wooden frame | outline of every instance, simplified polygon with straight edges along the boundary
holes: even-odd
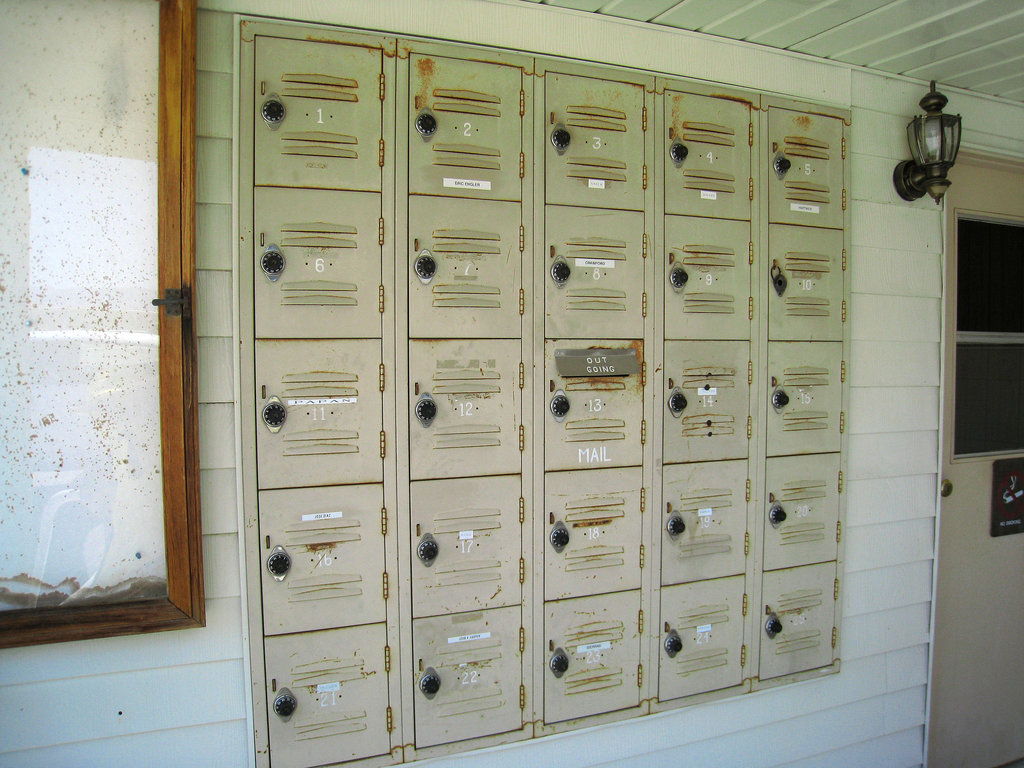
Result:
[[[196,330],[191,310],[195,281],[195,162],[196,0],[160,0],[159,39],[158,172],[158,263],[160,296],[171,290],[181,290],[185,301],[180,317],[161,310],[159,322],[160,349],[159,361],[164,519],[168,598],[81,607],[16,610],[0,614],[0,648],[204,626],[205,608],[199,495],[197,353]]]

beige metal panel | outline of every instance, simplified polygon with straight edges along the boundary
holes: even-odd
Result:
[[[409,153],[409,193],[511,200],[521,200],[520,157],[522,146],[522,120],[520,114],[522,71],[520,67],[413,53],[409,57],[410,123],[407,130]]]
[[[630,468],[549,473],[545,474],[546,528],[544,582],[546,600],[551,600],[639,588],[641,584],[640,555],[642,520],[640,505],[642,474],[640,468]]]
[[[745,549],[747,528],[746,499],[748,473],[746,460],[674,465],[664,467],[664,512],[660,521],[661,539],[661,583],[667,585],[744,573],[746,560]]]
[[[842,342],[769,342],[767,384],[769,388],[767,410],[767,452],[769,456],[780,455],[834,452],[840,449],[840,432],[842,385]]]
[[[411,477],[417,479],[519,473],[521,464],[520,435],[519,341],[509,340],[445,340],[441,341],[410,341],[409,346],[409,379],[411,408],[409,434]]]
[[[545,208],[547,253],[545,281],[545,335],[550,338],[568,337],[587,338],[599,337],[638,338],[643,336],[643,315],[645,256],[644,213],[550,205]]]
[[[416,747],[423,747],[519,729],[524,722],[519,700],[522,677],[520,642],[521,608],[514,606],[468,613],[417,619],[413,623],[413,638],[416,661],[413,696],[415,715]]]
[[[669,587],[661,589],[661,642],[659,647],[658,698],[662,701],[730,687],[742,683],[743,676],[742,661],[744,576],[738,576]]]
[[[379,290],[381,283],[381,249],[378,229],[381,212],[380,194],[335,191],[258,188],[254,190],[254,221],[257,234],[253,244],[254,308],[257,338],[298,338],[381,337]]]
[[[382,590],[382,574],[384,570],[384,540],[382,526],[383,486],[374,484],[260,491],[258,498],[262,548],[258,555],[263,560],[262,581],[264,632],[271,635],[385,621],[385,603]]]
[[[454,479],[413,482],[410,488],[413,614],[417,617],[484,609],[521,603],[519,567],[522,548],[522,527],[520,520],[521,477],[513,476]]]
[[[837,526],[839,506],[838,483],[840,454],[821,454],[786,458],[771,458],[766,461],[766,490],[763,561],[765,570],[785,568],[836,559],[837,553]]]
[[[642,341],[591,340],[586,342],[564,339],[546,341],[545,346],[545,369],[548,382],[545,413],[545,469],[551,470],[631,466],[642,464],[643,388],[640,374],[617,376],[560,376],[556,364],[556,353],[561,350],[594,349],[594,360],[601,356],[601,349],[636,350],[638,363],[643,363]],[[551,407],[567,401],[568,411],[561,417],[556,416]]]
[[[837,587],[836,576],[836,564],[832,562],[764,573],[762,585],[763,609],[760,618],[761,637],[759,678],[763,680],[826,666],[834,660],[832,644]],[[769,628],[775,631],[774,637],[769,635]],[[773,621],[779,622],[770,627]]]
[[[546,122],[545,147],[546,203],[638,210],[644,209],[644,139],[643,126],[644,87],[639,84],[547,72],[544,77]]]
[[[274,768],[300,768],[389,753],[390,742],[387,726],[388,691],[385,667],[385,624],[265,638],[266,686],[270,747]],[[282,716],[291,707],[292,713],[287,717]]]
[[[749,342],[715,341],[692,342],[668,341],[665,345],[665,389],[662,399],[664,426],[663,460],[667,462],[700,461],[746,457],[748,452],[749,394],[748,374],[750,358]]]
[[[707,217],[750,220],[751,216],[751,183],[750,162],[753,133],[751,125],[751,103],[731,99],[718,98],[666,90],[664,98],[667,134],[659,151],[664,158],[665,200],[665,213]]]
[[[638,672],[640,646],[639,627],[640,591],[577,598],[545,604],[545,660],[543,721],[550,723],[637,706],[639,699]]]
[[[665,216],[665,247],[667,258],[665,277],[665,337],[673,339],[749,339],[751,334],[750,309],[751,285],[750,264],[753,252],[752,231],[749,223],[680,216]]]
[[[382,482],[381,435],[382,399],[379,384],[381,353],[379,340],[352,341],[260,341],[256,343],[256,430],[258,485],[261,489],[374,482]]]
[[[839,230],[774,225],[769,228],[769,260],[762,268],[762,279],[772,285],[768,292],[769,320],[769,339],[776,340],[841,341],[843,336],[843,315],[845,254],[843,232]]]
[[[380,89],[383,55],[380,48],[258,36],[256,40],[254,115],[254,183],[258,186],[308,187],[378,191],[382,188],[379,156],[382,125]]]
[[[414,338],[481,337],[520,337],[522,332],[519,304],[522,285],[522,263],[520,246],[521,206],[515,203],[416,196],[409,199],[409,253],[407,266],[409,335]]]
[[[845,200],[843,165],[843,121],[837,118],[771,106],[769,110],[769,144],[761,154],[768,186],[770,222],[822,227],[843,228]]]

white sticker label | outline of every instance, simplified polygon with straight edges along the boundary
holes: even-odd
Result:
[[[795,203],[791,203],[790,207],[792,211],[802,212],[806,213],[817,214],[820,212],[820,206],[814,205]]]
[[[713,508],[700,508],[698,511],[698,517],[708,517],[713,516]]]
[[[488,639],[492,636],[490,632],[485,632],[483,633],[479,633],[454,637],[449,637],[446,643],[451,644],[484,639]]]
[[[333,683],[317,684],[317,693],[334,692],[340,690],[340,682],[331,682]]]
[[[717,191],[701,190],[700,195],[700,199],[711,200],[717,200]]]
[[[599,179],[588,179],[588,187],[592,189],[605,189],[606,185],[605,180]]]
[[[343,518],[343,511],[336,511],[334,512],[324,512],[308,514],[303,514],[301,518],[303,522],[325,520],[339,519]]]
[[[357,397],[339,397],[335,398],[316,398],[294,399],[285,400],[288,406],[315,405],[352,404],[357,402]]]
[[[698,395],[705,396],[712,396],[717,395],[717,387],[702,387],[698,389]]]
[[[592,643],[590,644],[577,646],[576,651],[577,654],[581,654],[593,651],[611,649],[611,641],[603,641],[605,642]]]
[[[459,540],[470,540],[474,538],[474,531],[470,530],[459,531]]]
[[[700,633],[712,632],[712,624],[703,624],[705,625],[700,625],[696,627],[696,632]]]
[[[615,267],[615,261],[606,259],[580,258],[575,258],[575,266],[580,267],[603,268],[611,269]]]
[[[443,180],[443,186],[447,188],[474,189],[489,191],[491,190],[491,182],[486,180],[475,180],[451,178],[445,177]]]

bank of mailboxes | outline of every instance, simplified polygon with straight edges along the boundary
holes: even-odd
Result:
[[[254,676],[262,681],[266,715],[257,717],[257,738],[271,765],[298,768],[365,758],[398,762],[665,708],[833,667],[838,651],[846,344],[845,126],[837,112],[622,73],[416,43],[324,33],[314,42],[272,26],[243,44],[254,87],[244,102],[252,151],[242,176],[252,188],[240,230],[251,242],[248,354],[252,437],[246,464],[256,608]]]

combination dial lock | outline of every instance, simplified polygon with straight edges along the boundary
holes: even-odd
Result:
[[[290,690],[286,688],[281,688],[274,700],[273,705],[274,713],[283,720],[287,722],[298,707],[298,700]]]

